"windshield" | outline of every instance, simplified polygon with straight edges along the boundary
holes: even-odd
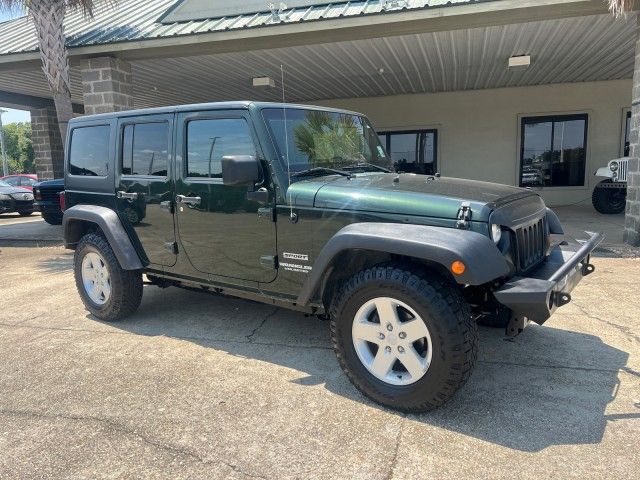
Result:
[[[313,169],[316,173],[324,169],[359,171],[381,171],[393,167],[380,143],[377,135],[365,117],[350,114],[294,108],[286,109],[263,109],[263,115],[272,137],[276,144],[283,169],[291,171],[291,181],[301,178],[300,173]],[[289,165],[287,168],[287,154],[289,159]],[[328,170],[325,174],[332,174]]]
[[[2,180],[0,180],[0,187],[10,187],[11,185],[6,182]]]

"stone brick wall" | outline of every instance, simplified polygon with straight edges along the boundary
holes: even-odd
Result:
[[[627,198],[625,220],[625,227],[624,238],[625,242],[633,246],[640,246],[640,26],[637,31],[638,32],[635,51],[635,65],[633,81],[632,108],[632,114],[630,128],[630,156],[628,173]]]
[[[31,110],[32,141],[35,155],[36,165],[36,172],[40,180],[60,178],[64,175],[64,166],[63,143],[61,137],[57,120],[56,111],[54,107],[38,109]]]
[[[101,57],[87,60],[83,66],[81,74],[82,78],[85,114],[94,114],[131,109],[134,107],[133,100],[132,78],[131,67],[129,63],[112,57]]]

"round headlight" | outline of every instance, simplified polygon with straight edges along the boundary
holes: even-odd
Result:
[[[502,232],[500,225],[495,224],[491,224],[491,236],[496,245],[497,244],[498,244],[501,238]]]
[[[616,172],[619,168],[619,163],[615,161],[612,161],[609,167],[612,172]]]

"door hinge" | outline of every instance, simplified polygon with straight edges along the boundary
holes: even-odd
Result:
[[[458,211],[457,218],[458,220],[456,224],[456,228],[461,229],[469,229],[469,220],[471,219],[472,213],[470,207],[470,202],[462,202]]]
[[[165,242],[164,245],[164,247],[175,255],[179,254],[178,253],[178,246],[176,242]]]
[[[260,262],[261,266],[262,266],[269,269],[277,269],[278,267],[278,260],[277,256],[264,255],[260,257]]]
[[[270,221],[275,222],[276,222],[276,210],[275,208],[267,207],[263,207],[258,209],[258,217],[261,219],[270,219]]]

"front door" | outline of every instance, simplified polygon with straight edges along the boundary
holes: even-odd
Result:
[[[172,147],[173,115],[154,115],[121,119],[118,126],[119,137],[118,146],[118,182],[116,193],[118,213],[126,228],[138,241],[150,264],[158,266],[173,266],[176,262],[176,243],[172,206],[174,182],[172,175]]]
[[[221,157],[232,155],[252,155],[261,158],[261,151],[247,114],[242,111],[219,112],[205,112],[181,113],[178,117],[178,145],[182,146],[182,161],[178,165],[179,172],[176,184],[176,214],[180,244],[194,268],[201,272],[215,276],[260,282],[269,282],[275,279],[276,272],[273,259],[276,254],[276,228],[269,215],[259,215],[258,210],[266,206],[258,202],[248,199],[247,193],[253,186],[225,186],[222,180]],[[262,187],[270,188],[267,179]]]

